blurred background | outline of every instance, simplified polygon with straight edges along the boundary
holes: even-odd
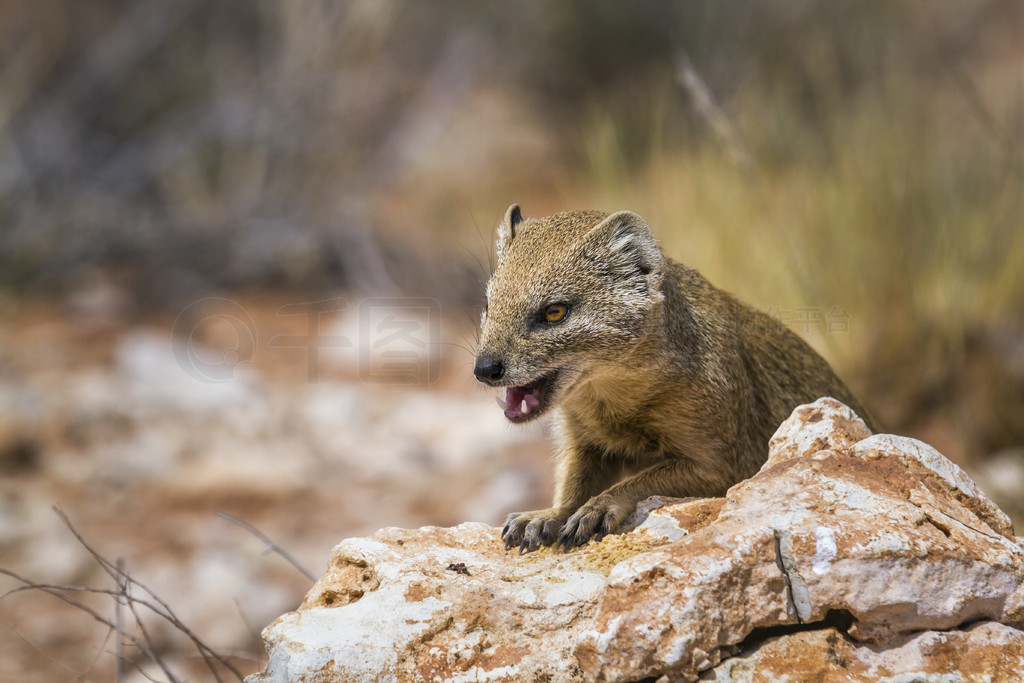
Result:
[[[117,584],[50,508],[58,505],[91,548],[157,594],[196,635],[245,675],[263,667],[259,629],[300,601],[311,581],[261,539],[217,512],[247,521],[319,576],[336,541],[383,527],[502,521],[507,512],[550,504],[549,443],[544,425],[514,430],[472,376],[471,350],[497,222],[512,201],[534,217],[569,208],[632,209],[646,218],[668,254],[791,326],[832,362],[886,431],[924,439],[960,465],[1021,525],[1024,520],[1024,30],[1024,4],[1010,0],[885,2],[720,0],[713,3],[308,1],[0,0],[0,567],[38,583],[116,590]],[[0,603],[0,679],[21,681],[210,679],[213,675],[182,630],[142,606],[121,623],[160,657],[166,671],[129,645],[125,674],[116,672],[116,637],[91,615],[39,590],[6,593]],[[64,591],[106,619],[116,616],[111,595]],[[14,577],[0,577],[0,592],[25,585]]]

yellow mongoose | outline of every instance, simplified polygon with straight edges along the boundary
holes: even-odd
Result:
[[[506,389],[503,414],[514,424],[532,420],[553,408],[557,443],[554,503],[549,509],[510,514],[503,532],[506,545],[527,552],[554,543],[566,549],[620,530],[633,515],[638,502],[650,496],[722,496],[729,486],[755,474],[766,458],[769,438],[796,406],[832,395],[869,419],[843,383],[807,343],[773,319],[709,284],[697,271],[664,257],[643,218],[631,212],[568,211],[539,219],[523,218],[517,205],[510,206],[498,231],[496,268],[489,283],[474,371],[480,382]]]

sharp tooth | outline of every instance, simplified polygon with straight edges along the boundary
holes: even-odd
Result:
[[[508,401],[503,400],[500,396],[496,396],[495,399],[497,404],[503,411],[507,410],[508,406]]]
[[[529,406],[524,398],[521,403],[520,409],[523,414],[528,414],[530,410]]]

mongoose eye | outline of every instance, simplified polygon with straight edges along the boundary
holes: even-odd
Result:
[[[569,306],[566,304],[557,303],[559,304],[550,304],[543,309],[543,319],[548,323],[553,324],[558,323],[565,319],[569,312]]]

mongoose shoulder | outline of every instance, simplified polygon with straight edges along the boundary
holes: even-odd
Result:
[[[795,407],[828,395],[843,401],[867,420],[865,412],[831,368],[806,342],[774,319],[713,286],[695,270],[664,257],[643,218],[631,212],[568,211],[539,219],[524,218],[513,204],[499,227],[496,268],[489,281],[474,371],[480,382],[505,389],[504,414],[509,421],[520,424],[552,411],[557,442],[554,503],[549,509],[510,514],[503,532],[507,548],[518,546],[521,553],[554,543],[567,549],[621,529],[641,500],[651,496],[717,496],[742,479],[752,476],[767,458],[769,438]]]

